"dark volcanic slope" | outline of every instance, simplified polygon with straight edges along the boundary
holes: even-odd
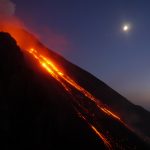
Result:
[[[61,148],[81,148],[98,147],[94,149],[107,149],[100,138],[99,139],[84,120],[78,116],[71,102],[72,98],[56,80],[49,76],[39,66],[36,62],[32,62],[29,57],[28,59],[31,63],[25,61],[24,56],[20,49],[16,44],[15,40],[12,39],[9,34],[0,32],[0,48],[1,52],[0,59],[0,71],[1,69],[0,78],[0,117],[1,121],[0,128],[0,134],[2,138],[1,145],[2,149],[30,149],[28,148],[37,149],[55,149],[61,146]],[[145,143],[140,140],[137,136],[122,124],[116,120],[108,116],[102,112],[94,112],[94,106],[87,104],[93,107],[94,114],[99,113],[99,125],[111,144],[113,149],[148,149]],[[69,74],[75,78],[82,85],[101,99],[105,100],[112,109],[115,109],[115,105],[112,101],[116,98],[118,98],[118,105],[123,106],[127,104],[137,111],[137,107],[131,104],[118,94],[117,94],[111,89],[88,73],[73,65],[60,57],[59,60],[65,68],[67,68]],[[50,51],[54,59],[59,56]],[[33,68],[32,69],[32,65],[37,67]],[[121,115],[129,115],[125,113]],[[119,101],[119,97],[122,102]],[[124,112],[127,112],[126,108]],[[144,110],[140,111],[144,113]],[[108,97],[110,101],[109,104]]]

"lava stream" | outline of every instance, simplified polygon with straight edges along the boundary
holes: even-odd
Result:
[[[69,88],[66,83],[67,83],[72,87],[74,88],[81,93],[95,104],[98,109],[102,111],[109,116],[110,116],[122,122],[120,118],[112,112],[103,106],[98,99],[97,99],[90,93],[82,87],[79,85],[68,76],[66,75],[56,67],[52,61],[42,55],[36,50],[32,48],[28,51],[35,59],[39,60],[38,61],[44,69],[64,87],[66,91],[70,93],[71,95],[71,92]],[[96,127],[89,123],[85,116],[82,115],[81,112],[78,111],[79,114],[80,112],[80,117],[88,123],[88,124],[91,128],[98,136],[98,137],[102,139],[105,145],[109,148],[111,147],[109,142],[108,141],[96,128]],[[82,108],[82,110],[84,109],[86,108]]]
[[[90,93],[82,87],[79,85],[68,76],[66,75],[55,66],[53,62],[48,59],[35,50],[36,49],[31,48],[29,51],[34,57],[35,58],[39,61],[42,66],[43,67],[48,71],[50,75],[51,75],[56,79],[62,84],[65,84],[59,79],[62,79],[68,83],[77,90],[79,91],[86,97],[90,100],[94,102],[98,108],[99,109],[105,113],[106,114],[120,121],[121,121],[120,117],[119,117],[115,114],[103,106],[97,98],[96,98]],[[68,92],[68,89],[66,85],[65,86],[67,90]]]
[[[87,123],[89,126],[96,134],[101,140],[102,138],[102,140],[107,147],[108,149],[112,149],[112,147],[108,140],[106,139],[104,135],[97,130],[95,126],[88,122],[88,121],[78,110],[77,112],[80,118],[81,117],[86,123],[87,121]]]
[[[70,95],[72,95],[70,88],[67,86],[66,82],[68,83],[77,90],[79,91],[85,96],[97,105],[96,102],[96,100],[90,93],[80,86],[70,78],[63,73],[48,59],[42,55],[38,53],[35,49],[31,48],[28,52],[36,59],[47,72],[61,84]],[[98,129],[87,120],[85,115],[83,115],[75,106],[75,109],[80,117],[84,120],[95,133],[104,143],[107,148],[110,149],[111,149],[111,145],[107,139],[103,134],[98,131]],[[82,106],[81,105],[81,104],[76,101],[75,101],[82,111],[86,113],[87,115],[88,110]]]

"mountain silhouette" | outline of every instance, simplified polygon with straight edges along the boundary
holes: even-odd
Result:
[[[42,53],[40,53],[34,49],[30,51],[24,50],[16,41],[15,37],[5,32],[0,32],[0,48],[1,52],[0,59],[0,98],[1,102],[0,107],[1,124],[0,126],[2,149],[44,149],[58,149],[56,148],[69,149],[74,148],[78,149],[83,148],[106,149],[132,149],[149,149],[148,142],[150,135],[149,127],[150,123],[150,113],[142,108],[131,103],[125,98],[116,92],[101,81],[86,71],[64,59],[63,57],[48,49],[35,38],[34,36],[23,30],[27,44],[30,37],[36,40]],[[49,61],[45,60],[44,55],[53,60],[63,72],[61,72]],[[52,69],[48,68],[48,62]]]

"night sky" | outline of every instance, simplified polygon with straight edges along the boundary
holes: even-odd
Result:
[[[150,110],[150,43],[150,0],[33,0],[29,1],[25,0],[12,0],[16,5],[16,10],[15,14],[24,21],[25,25],[32,31],[37,34],[42,41],[50,48],[59,53],[72,62],[76,64],[94,75],[98,78],[106,83],[114,89],[134,103],[142,106]],[[127,32],[123,31],[123,25],[127,25],[131,26]]]

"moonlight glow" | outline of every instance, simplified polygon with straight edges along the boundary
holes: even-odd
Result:
[[[122,28],[124,32],[125,32],[129,31],[130,27],[130,26],[126,24],[127,25],[123,25],[123,28]]]

